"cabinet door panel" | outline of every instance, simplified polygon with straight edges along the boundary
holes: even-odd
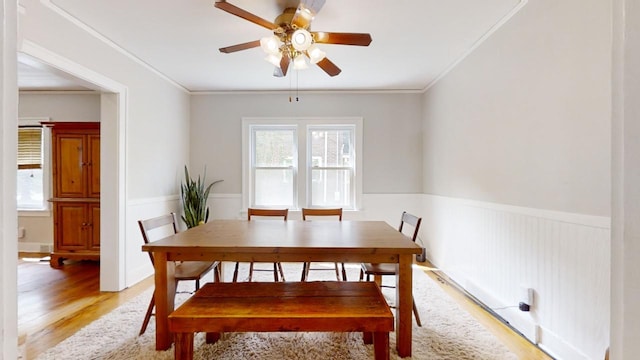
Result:
[[[89,246],[91,250],[95,250],[99,251],[100,247],[100,204],[89,204],[89,213],[91,220],[92,227],[90,227],[91,231],[91,238]]]
[[[87,183],[88,187],[88,191],[87,196],[100,198],[100,135],[88,135],[88,140],[89,153],[88,166],[87,170],[88,174],[88,179]]]
[[[56,184],[54,197],[85,197],[84,178],[84,163],[83,156],[84,138],[82,135],[68,134],[58,136],[56,149],[54,169],[59,173],[54,175],[56,179]]]
[[[57,250],[84,250],[87,248],[86,241],[86,205],[81,203],[58,203],[56,206],[55,221],[57,238],[56,239]]]

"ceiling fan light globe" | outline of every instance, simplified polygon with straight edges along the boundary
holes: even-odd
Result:
[[[265,57],[265,60],[277,67],[280,67],[280,63],[282,58],[282,54],[278,52],[279,53],[272,53],[267,55],[267,57]]]
[[[311,22],[314,18],[315,17],[315,13],[311,9],[307,8],[302,4],[300,4],[297,10],[297,15],[300,16],[305,19],[306,24],[307,23]]]
[[[284,77],[284,74],[281,68],[276,66],[274,69],[273,74],[274,77]]]
[[[298,9],[303,9],[307,12],[309,13],[312,18],[317,14],[324,5],[326,1],[327,0],[304,0],[302,1],[301,1]]]
[[[309,68],[306,60],[306,56],[300,54],[296,56],[293,61],[293,68],[296,70],[301,70]]]
[[[305,51],[311,46],[312,42],[312,36],[307,30],[303,29],[297,29],[291,36],[291,43],[294,48],[299,51]]]
[[[270,54],[271,54],[279,53],[280,46],[282,45],[281,41],[274,35],[270,36],[261,38],[260,43],[261,47],[265,53]]]
[[[314,44],[312,45],[311,45],[307,51],[311,63],[316,64],[320,61],[324,59],[326,57],[326,53],[319,48]]]

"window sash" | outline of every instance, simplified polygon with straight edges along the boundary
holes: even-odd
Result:
[[[251,195],[250,206],[261,207],[295,207],[297,200],[297,127],[293,126],[268,125],[264,126],[258,125],[254,125],[250,127],[251,138],[250,143],[251,158],[250,162],[251,172]],[[262,131],[285,132],[289,132],[292,136],[292,140],[290,154],[285,154],[291,157],[291,165],[267,165],[261,164],[261,166],[256,165],[258,161],[257,147],[258,147],[257,133]],[[290,180],[289,184],[285,181],[273,183],[272,186],[279,190],[285,201],[273,201],[272,196],[271,189],[267,188],[261,188],[264,184],[258,183],[260,174],[265,175],[267,172],[282,173],[283,177]]]
[[[357,161],[355,150],[356,145],[356,126],[352,124],[320,124],[316,125],[309,125],[306,132],[307,150],[307,184],[306,188],[307,194],[307,206],[314,207],[330,207],[341,206],[347,209],[355,209],[357,205],[356,202],[356,175],[355,168]],[[313,156],[314,132],[330,132],[333,131],[348,131],[349,135],[349,156],[352,161],[350,165],[346,166],[334,166],[330,165],[314,166]],[[325,175],[331,172],[340,173],[338,172],[346,171],[348,175],[348,187],[343,189],[340,194],[345,196],[341,200],[327,201],[326,185],[320,190],[316,190],[314,183],[317,181],[312,174],[317,171],[322,171]],[[314,191],[318,191],[322,192],[319,194],[315,194]]]
[[[26,126],[18,128],[18,138],[17,161],[18,169],[42,169],[42,159],[43,155],[42,151],[43,147],[42,127],[38,126]]]
[[[311,170],[309,190],[308,206],[321,208],[324,207],[330,207],[328,208],[339,207],[349,209],[353,209],[354,193],[355,189],[354,182],[353,170],[349,168],[345,169],[322,169],[314,168]]]

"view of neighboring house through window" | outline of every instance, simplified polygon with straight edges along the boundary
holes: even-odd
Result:
[[[345,209],[357,209],[361,190],[361,181],[358,177],[361,161],[358,148],[361,144],[362,119],[358,118],[333,119],[243,119],[244,192],[246,206],[254,207],[299,209],[303,207],[341,207]]]

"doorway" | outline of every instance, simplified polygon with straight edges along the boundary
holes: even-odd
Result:
[[[61,82],[67,82],[66,86],[74,86],[92,91],[99,96],[99,113],[101,138],[100,151],[101,170],[100,174],[101,192],[100,199],[101,205],[100,224],[113,224],[113,226],[101,226],[100,239],[113,239],[109,241],[101,241],[100,260],[100,291],[119,291],[125,287],[124,264],[125,204],[125,145],[126,87],[106,77],[25,40],[17,54],[19,63],[26,64],[44,74]],[[54,85],[43,82],[39,90],[55,90]],[[20,68],[18,72],[19,90],[25,77]],[[31,83],[31,87],[36,85]]]

